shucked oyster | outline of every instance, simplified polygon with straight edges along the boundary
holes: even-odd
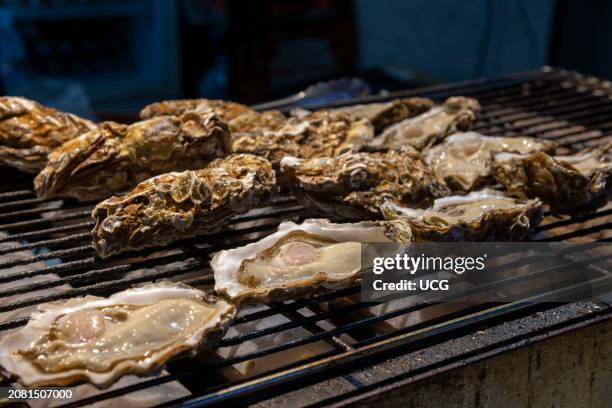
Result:
[[[435,106],[418,116],[406,119],[389,127],[379,136],[374,139],[372,146],[394,147],[409,145],[421,150],[442,141],[446,136],[456,132],[469,130],[477,112],[481,107],[475,99],[463,97],[449,97],[443,105]]]
[[[408,146],[386,152],[365,153],[346,153],[335,158],[327,157],[306,160],[286,156],[281,163],[281,172],[288,180],[297,198],[307,207],[311,207],[332,218],[351,219],[380,218],[379,205],[388,200],[393,200],[406,206],[420,207],[428,205],[436,198],[446,195],[448,191],[444,184],[436,180],[432,173],[421,161],[418,152]]]
[[[521,241],[530,235],[535,229],[539,223],[542,215],[542,204],[539,200],[519,201],[495,190],[485,189],[462,196],[451,196],[435,200],[433,207],[424,210],[402,207],[390,201],[381,207],[386,219],[398,219],[408,224],[416,241]]]
[[[344,113],[327,111],[319,111],[308,114],[301,119],[291,118],[278,130],[260,133],[234,135],[232,143],[232,151],[236,153],[249,153],[268,158],[276,166],[284,156],[293,156],[306,158],[321,157],[333,157],[350,150],[357,149],[372,140],[373,134],[372,125],[366,119],[354,120]]]
[[[36,173],[43,169],[47,161],[47,156],[51,150],[65,142],[95,128],[95,124],[90,121],[68,113],[58,111],[24,98],[16,97],[0,97],[0,164],[11,166],[28,173]]]
[[[495,155],[491,164],[493,172],[496,178],[510,193],[520,197],[538,197],[550,206],[551,211],[560,214],[578,215],[592,212],[606,204],[612,196],[612,142],[601,147],[586,150],[571,156],[550,156],[541,152],[524,155],[501,153]]]
[[[230,151],[228,126],[214,114],[210,113],[205,114],[187,113],[180,116],[162,116],[135,123],[128,126],[110,122],[100,124],[98,128],[67,142],[50,154],[47,166],[35,179],[34,185],[39,197],[73,197],[83,201],[104,198],[131,188],[141,181],[155,175],[170,171],[177,171],[202,168],[213,159],[224,156]]]
[[[91,213],[96,222],[92,232],[93,246],[101,257],[106,257],[123,251],[165,244],[184,238],[218,230],[233,216],[247,211],[268,199],[275,187],[275,175],[269,162],[265,159],[249,155],[233,155],[223,159],[217,159],[201,170],[170,173],[159,175],[141,183],[125,195],[112,197],[98,204]]]
[[[214,347],[233,319],[236,311],[233,306],[222,300],[211,303],[207,302],[205,293],[185,285],[163,282],[117,293],[107,298],[91,296],[41,305],[26,326],[4,337],[0,342],[0,366],[17,377],[24,386],[68,385],[77,381],[88,381],[101,388],[110,386],[119,377],[129,374],[143,375],[162,366],[169,358],[186,351],[194,352],[203,347]]]
[[[419,115],[427,111],[433,106],[433,102],[429,99],[417,97],[411,98],[395,99],[388,102],[380,103],[375,103],[349,106],[335,109],[334,110],[349,114],[354,119],[368,119],[373,125],[376,134],[381,133],[385,128],[409,118]]]
[[[292,299],[298,296],[338,289],[352,285],[361,277],[361,243],[393,242],[386,234],[385,227],[376,222],[362,222],[351,224],[334,224],[326,220],[310,219],[298,225],[292,222],[282,222],[276,232],[254,243],[233,249],[217,252],[211,262],[215,280],[215,290],[236,302],[246,299],[253,299],[268,302]]]
[[[467,132],[454,134],[445,139],[443,143],[437,145],[428,150],[425,155],[425,160],[439,180],[443,180],[453,191],[462,192],[469,192],[494,182],[489,166],[492,152],[505,152],[528,153],[538,151],[543,151],[554,154],[555,142],[526,137],[488,137],[475,132]]]

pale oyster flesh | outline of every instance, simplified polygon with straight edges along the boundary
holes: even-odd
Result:
[[[444,183],[437,180],[429,169],[421,160],[420,154],[409,146],[398,149],[392,149],[386,152],[374,152],[346,153],[335,158],[329,157],[306,160],[289,157],[284,158],[281,163],[281,173],[289,180],[290,185],[296,196],[306,207],[310,207],[329,217],[343,219],[381,218],[379,206],[387,200],[393,200],[405,206],[423,207],[429,205],[436,198],[447,195],[448,191]]]
[[[410,227],[416,241],[519,241],[528,237],[535,229],[539,223],[542,215],[542,204],[539,200],[519,201],[506,195],[501,192],[489,189],[483,189],[464,196],[451,196],[435,200],[434,205],[426,210],[402,207],[392,202],[387,202],[382,208],[384,214],[387,219],[397,219],[404,220]]]
[[[490,137],[474,132],[467,132],[454,134],[446,138],[444,142],[428,149],[425,155],[425,161],[431,168],[438,179],[444,181],[453,191],[466,193],[484,186],[494,183],[494,179],[490,171],[489,164],[492,152],[504,152],[529,153],[537,151],[543,151],[554,154],[555,144],[550,141],[526,137]]]
[[[544,153],[535,153],[524,155],[501,153],[495,155],[491,164],[492,169],[497,181],[503,185],[510,193],[519,197],[538,197],[550,206],[552,212],[559,214],[580,215],[592,212],[606,204],[612,196],[612,141],[603,146],[583,151],[571,156],[550,156]]]
[[[0,340],[0,366],[17,377],[24,386],[65,385],[84,380],[91,382],[99,387],[107,387],[118,378],[127,374],[145,374],[160,367],[170,358],[185,351],[214,346],[231,322],[235,314],[235,308],[221,299],[213,303],[206,302],[206,293],[185,285],[163,282],[121,292],[105,298],[91,296],[41,305],[26,326]]]
[[[157,176],[143,182],[125,195],[112,197],[98,204],[91,213],[96,223],[92,232],[93,246],[101,257],[106,257],[123,251],[164,244],[188,237],[216,231],[227,223],[232,216],[245,212],[265,202],[276,188],[275,173],[266,159],[250,155],[231,155],[222,159],[217,159],[201,170],[178,173],[168,173]]]
[[[381,135],[376,137],[372,145],[392,148],[400,146],[410,145],[420,150],[433,145],[439,142],[452,133],[469,130],[480,107],[479,103],[475,99],[463,97],[450,97],[441,105],[435,106],[418,116],[406,119],[387,128]]]
[[[28,173],[36,173],[43,169],[47,161],[47,155],[55,148],[67,141],[95,128],[95,124],[88,120],[71,114],[59,111],[24,98],[4,96],[0,98],[0,164],[11,166]]]
[[[284,222],[280,224],[277,231],[257,242],[233,249],[217,252],[210,263],[215,275],[215,290],[233,300],[255,299],[262,301],[277,301],[350,286],[361,276],[361,243],[392,242],[387,233],[386,226],[380,223],[368,222],[337,224],[325,220],[309,219],[298,225],[292,222]]]

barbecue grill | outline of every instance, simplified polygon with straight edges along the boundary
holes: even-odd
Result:
[[[183,391],[163,405],[243,405],[261,402],[267,405],[342,405],[375,401],[384,396],[398,398],[398,390],[491,357],[511,353],[515,349],[579,329],[610,327],[612,301],[603,299],[566,304],[537,302],[547,295],[538,294],[517,302],[497,304],[457,304],[447,308],[434,301],[413,301],[392,308],[358,302],[359,286],[303,300],[285,302],[242,311],[215,353],[181,357],[171,362],[163,372],[67,402],[64,406],[75,407],[131,395],[167,383],[179,384]],[[209,255],[219,250],[245,244],[273,232],[281,220],[299,221],[314,215],[289,196],[277,197],[270,206],[236,217],[224,232],[181,241],[166,247],[126,253],[103,260],[96,257],[89,240],[93,223],[89,216],[93,205],[58,199],[40,200],[33,194],[31,177],[4,168],[0,191],[0,333],[25,325],[33,306],[46,302],[87,295],[107,295],[130,287],[166,278],[206,289],[212,288],[213,280],[209,266]],[[492,79],[449,84],[345,101],[334,106],[385,101],[397,97],[420,95],[439,101],[453,94],[477,98],[483,106],[473,129],[488,135],[526,135],[554,140],[568,152],[603,143],[612,138],[612,83],[547,66],[541,70]],[[533,240],[542,241],[611,242],[612,209],[609,205],[590,215],[571,219],[546,216]],[[581,291],[580,284],[570,280],[558,290]],[[1,385],[12,385],[7,379]]]

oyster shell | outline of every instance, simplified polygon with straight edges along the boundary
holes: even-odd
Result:
[[[143,375],[162,366],[169,358],[186,351],[194,352],[203,347],[214,347],[235,316],[235,307],[222,300],[211,303],[207,302],[205,293],[186,285],[163,282],[118,292],[107,298],[90,296],[41,305],[26,326],[4,337],[0,342],[0,366],[17,377],[24,386],[66,385],[79,381],[88,381],[101,388],[108,387],[119,377],[129,374]]]
[[[373,125],[376,134],[381,133],[386,128],[394,124],[421,114],[432,108],[434,102],[429,99],[417,97],[396,99],[383,103],[375,103],[359,105],[355,105],[334,109],[336,111],[347,113],[354,119],[368,119]]]
[[[159,175],[141,183],[125,195],[112,197],[98,204],[91,213],[96,223],[92,232],[93,246],[101,257],[106,257],[123,251],[165,244],[181,239],[218,230],[233,216],[247,211],[268,199],[275,187],[275,175],[269,162],[265,159],[250,155],[232,155],[222,159],[217,159],[201,170],[169,173]]]
[[[543,151],[554,154],[555,148],[555,142],[526,137],[490,137],[474,132],[467,132],[454,134],[446,138],[444,142],[429,149],[425,155],[425,161],[431,168],[438,179],[444,181],[453,191],[466,193],[484,186],[494,183],[494,179],[490,171],[489,164],[491,157],[491,152],[505,152],[528,153],[538,151]]]
[[[100,124],[98,128],[67,142],[51,153],[46,168],[35,178],[34,187],[39,197],[47,198],[59,196],[64,197],[73,197],[83,201],[103,198],[126,190],[154,175],[170,171],[177,171],[202,168],[213,159],[224,156],[229,152],[229,128],[219,117],[212,113],[200,115],[193,112],[188,112],[179,117],[175,116],[162,116],[135,123],[128,126],[110,122]]]
[[[309,159],[298,159],[294,157],[285,157],[281,162],[281,171],[284,177],[289,180],[292,190],[304,206],[313,208],[331,218],[349,219],[380,218],[379,206],[384,202],[391,199],[406,206],[426,206],[436,198],[449,194],[446,186],[435,178],[430,170],[423,164],[417,151],[409,147],[404,147],[386,152],[358,153],[349,152],[334,158],[328,157]]]
[[[28,173],[37,173],[44,168],[47,161],[47,156],[51,150],[69,140],[96,127],[94,123],[83,118],[47,107],[25,98],[4,96],[0,98],[0,164],[11,166]]]
[[[398,219],[404,222],[409,226],[416,241],[522,241],[533,232],[541,220],[542,212],[542,203],[537,199],[525,201],[520,201],[510,197],[501,192],[489,189],[483,189],[464,196],[451,196],[435,200],[434,205],[427,209],[416,209],[403,207],[391,202],[383,204],[382,209],[386,219]],[[391,225],[392,229],[402,224]]]
[[[375,222],[362,222],[351,224],[334,224],[326,220],[309,219],[298,225],[292,222],[282,222],[276,232],[258,241],[245,246],[218,252],[211,261],[215,279],[215,291],[237,302],[247,299],[268,302],[278,301],[338,289],[349,286],[356,282],[361,276],[361,243],[380,242],[393,242],[386,234],[385,227]]]
[[[278,130],[252,134],[242,134],[234,135],[232,143],[232,151],[236,153],[249,153],[268,158],[276,168],[283,157],[290,156],[308,158],[329,156],[334,157],[347,151],[357,149],[372,140],[373,134],[372,125],[366,119],[354,120],[344,113],[328,111],[318,111],[306,115],[301,119],[291,118]]]
[[[553,156],[540,152],[523,155],[507,153],[501,153],[494,155],[491,165],[493,173],[497,181],[503,185],[510,193],[519,197],[538,197],[550,206],[552,212],[559,214],[580,215],[592,212],[606,204],[612,196],[612,142],[598,148],[588,149],[571,156]]]
[[[202,112],[209,111],[213,111],[225,121],[227,122],[245,113],[254,112],[245,105],[233,102],[220,100],[202,99],[184,99],[182,100],[170,100],[157,102],[146,106],[140,111],[139,115],[141,119],[149,119],[154,117],[171,115],[172,116],[179,116],[187,112],[196,110]]]
[[[392,148],[407,145],[412,146],[420,150],[433,145],[443,140],[446,136],[456,132],[469,130],[477,112],[481,109],[477,100],[464,97],[450,97],[441,105],[435,106],[418,116],[406,119],[389,127],[379,136],[374,139],[372,145]]]

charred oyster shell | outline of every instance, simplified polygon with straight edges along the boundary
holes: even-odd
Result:
[[[534,232],[542,217],[542,203],[538,200],[519,201],[495,190],[485,189],[462,196],[453,196],[437,199],[432,207],[424,210],[402,207],[392,202],[387,202],[382,207],[385,218],[402,220],[409,226],[416,241],[522,241]],[[394,228],[394,224],[389,227]]]
[[[391,148],[408,145],[420,150],[436,144],[452,133],[469,130],[480,108],[478,101],[474,99],[463,97],[450,97],[441,105],[435,106],[418,116],[406,119],[389,127],[379,136],[374,139],[372,145]]]
[[[237,153],[249,153],[268,158],[276,168],[282,158],[286,156],[292,156],[305,158],[322,157],[333,157],[348,151],[356,149],[371,141],[373,136],[373,127],[366,119],[353,120],[347,114],[328,111],[318,111],[308,114],[300,119],[291,117],[279,130],[252,134],[238,134],[233,137],[232,150]]]
[[[446,138],[444,142],[428,149],[425,155],[425,161],[431,168],[438,179],[444,181],[453,191],[466,193],[490,184],[494,183],[494,178],[490,171],[489,164],[492,152],[505,152],[528,153],[539,151],[554,153],[555,149],[555,142],[526,137],[490,137],[474,132],[467,132],[454,134]]]
[[[403,205],[420,207],[429,205],[434,199],[449,194],[446,186],[437,180],[429,169],[420,159],[420,154],[408,146],[386,152],[365,153],[346,153],[337,157],[327,157],[311,159],[284,158],[281,163],[281,171],[284,177],[289,180],[290,185],[296,196],[306,207],[310,207],[329,217],[343,219],[380,218],[380,205],[388,200],[395,200]]]
[[[350,286],[361,278],[361,243],[393,242],[386,234],[385,226],[375,222],[362,222],[351,224],[334,224],[326,220],[310,219],[298,225],[292,222],[284,222],[280,224],[277,231],[259,241],[235,249],[220,251],[213,257],[211,264],[215,278],[215,291],[237,303],[247,299],[268,302],[280,301],[306,295],[334,290]]]
[[[559,214],[578,215],[590,213],[603,206],[612,198],[612,142],[601,147],[586,150],[571,156],[550,156],[542,152],[538,152],[525,155],[506,153],[501,153],[494,155],[491,166],[496,179],[501,184],[513,195],[526,198],[538,197],[550,206],[551,212]]]
[[[383,132],[386,128],[394,124],[421,114],[432,108],[434,102],[429,99],[416,97],[396,99],[383,103],[375,103],[359,105],[355,105],[334,109],[336,111],[347,113],[354,119],[367,119],[373,124],[376,135]]]
[[[275,175],[269,162],[265,159],[249,155],[233,155],[226,158],[215,160],[202,170],[168,173],[157,176],[143,182],[125,195],[112,197],[98,204],[91,213],[96,223],[92,232],[93,246],[102,258],[124,251],[165,244],[181,239],[218,230],[233,216],[247,211],[268,199],[275,188]]]
[[[55,148],[67,141],[95,128],[95,124],[83,118],[47,107],[30,100],[18,97],[0,97],[0,164],[14,167],[24,172],[31,173],[37,173],[44,168],[47,161],[47,155]]]
[[[201,115],[191,112],[178,116],[162,116],[135,123],[128,126],[110,122],[100,124],[98,128],[67,142],[50,154],[48,164],[34,181],[34,187],[39,197],[48,198],[59,196],[64,197],[73,197],[83,201],[104,198],[131,188],[140,182],[152,176],[170,171],[177,171],[202,168],[212,160],[227,155],[230,147],[228,127],[219,117],[211,113]]]
[[[129,374],[143,375],[159,368],[168,360],[180,353],[189,351],[194,352],[204,347],[214,347],[235,316],[236,308],[223,300],[218,300],[213,303],[207,301],[205,293],[186,285],[163,282],[116,293],[108,298],[90,296],[41,305],[26,326],[4,337],[0,342],[0,366],[17,377],[24,386],[68,385],[78,381],[88,381],[100,388],[108,387],[119,377]]]

